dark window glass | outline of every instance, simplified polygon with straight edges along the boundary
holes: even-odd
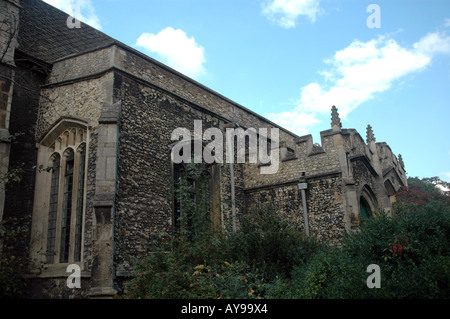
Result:
[[[63,209],[63,213],[61,233],[61,245],[60,262],[63,263],[68,262],[69,251],[70,245],[70,232],[72,209],[72,204],[73,182],[74,158],[74,154],[72,149],[66,157],[66,161],[64,179],[64,186]]]
[[[60,166],[60,156],[57,154],[54,158],[52,164],[52,170],[51,185],[49,205],[48,227],[47,240],[47,263],[54,263],[55,249],[56,227],[57,214],[58,206],[58,197]]]

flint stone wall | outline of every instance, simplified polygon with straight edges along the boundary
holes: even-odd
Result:
[[[120,127],[118,177],[119,185],[116,200],[115,236],[115,255],[116,271],[118,276],[127,275],[129,268],[129,257],[147,253],[151,241],[173,233],[172,167],[170,155],[171,147],[176,141],[171,141],[171,134],[173,130],[179,127],[187,128],[193,134],[194,126],[194,120],[202,120],[203,129],[223,125],[223,120],[208,112],[204,112],[193,104],[156,87],[150,86],[146,83],[140,83],[124,75],[116,74],[114,86],[114,98],[121,101],[122,107],[122,117]],[[229,175],[229,168],[226,164],[222,165],[218,164],[221,168],[220,180],[221,204],[223,218],[226,222],[229,215]],[[237,165],[235,172],[236,185],[242,184],[242,176]]]

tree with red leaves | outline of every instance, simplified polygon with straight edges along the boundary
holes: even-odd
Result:
[[[417,178],[408,178],[408,187],[402,187],[396,195],[397,200],[405,203],[417,205],[419,207],[426,205],[433,201],[448,205],[450,204],[450,195],[448,191],[444,191],[445,187],[450,188],[450,184],[446,182],[442,181],[438,177],[426,178],[420,179],[416,177]],[[437,188],[437,185],[441,185],[442,187]]]

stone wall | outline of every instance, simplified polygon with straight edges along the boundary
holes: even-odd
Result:
[[[14,87],[13,83],[15,76],[15,70],[14,55],[17,44],[17,39],[19,15],[19,8],[17,0],[9,0],[11,1],[2,0],[0,3],[0,175],[4,176],[8,171],[9,167],[10,147],[10,139],[9,126],[12,97]],[[4,183],[0,183],[0,222],[3,218],[5,201],[5,187]],[[0,252],[1,255],[1,247]]]
[[[51,75],[48,81],[50,84],[64,82],[82,78],[86,76],[91,76],[103,73],[110,70],[111,66],[113,65],[115,50],[115,46],[108,46],[108,47],[78,55],[68,57],[61,59],[54,63]]]
[[[36,139],[39,140],[51,127],[55,123],[61,118],[70,116],[89,120],[89,126],[95,127],[98,126],[98,120],[100,116],[103,103],[111,100],[112,92],[113,73],[111,72],[96,78],[88,78],[83,81],[78,81],[61,85],[54,83],[50,85],[43,86],[41,93],[41,100],[38,119],[36,127]]]
[[[36,127],[36,123],[39,100],[39,93],[40,85],[45,81],[45,74],[30,71],[30,64],[25,62],[17,63],[15,71],[15,80],[17,84],[14,89],[11,106],[11,115],[9,119],[9,131],[11,143],[11,151],[9,167],[10,170],[20,169],[23,170],[21,185],[10,185],[7,190],[9,203],[7,208],[19,215],[25,215],[23,209],[19,209],[20,206],[26,205],[27,214],[32,210],[34,179],[36,160],[36,153],[34,133]]]
[[[17,62],[14,71],[15,80],[14,90],[11,90],[10,106],[11,111],[8,121],[8,126],[7,130],[3,131],[5,140],[1,142],[3,149],[6,145],[10,150],[3,158],[4,169],[1,174],[11,173],[15,176],[20,177],[20,181],[10,181],[5,186],[5,195],[4,210],[0,215],[0,219],[15,219],[18,224],[20,223],[22,232],[20,238],[9,244],[10,251],[3,251],[5,254],[24,257],[28,257],[29,251],[29,244],[31,240],[31,222],[33,210],[33,206],[37,155],[35,144],[34,133],[36,122],[39,97],[39,86],[43,83],[45,75],[30,70],[30,65],[25,62]]]
[[[301,231],[305,231],[304,224],[301,193],[298,188],[297,184],[290,184],[292,185],[269,187],[271,188],[264,188],[260,189],[258,188],[246,191],[246,210],[251,213],[252,210],[263,210],[265,209],[272,210],[282,218],[292,223],[295,227]]]
[[[121,71],[160,88],[215,114],[226,122],[239,123],[241,127],[265,128],[276,127],[280,128],[280,140],[286,141],[293,148],[293,139],[296,135],[242,106],[234,102],[214,91],[151,58],[120,43],[116,43],[93,51],[68,57],[60,60],[55,63],[49,83],[68,81],[87,76],[98,76],[103,73],[113,70]]]
[[[9,120],[10,106],[12,98],[13,86],[13,81],[15,72],[13,68],[5,65],[0,65],[0,130],[7,130],[9,127]]]
[[[88,122],[87,157],[86,207],[84,229],[83,258],[84,264],[83,271],[91,271],[94,260],[93,252],[96,238],[94,208],[94,198],[96,187],[96,181],[98,137],[98,122],[104,101],[109,101],[112,97],[106,94],[113,91],[107,87],[112,84],[113,73],[101,77],[73,83],[66,83],[63,85],[54,84],[45,86],[41,91],[41,96],[38,116],[36,122],[35,141],[39,142],[52,127],[62,119],[68,118],[77,119],[82,119]]]
[[[13,85],[12,79],[14,78],[14,71],[11,67],[1,64],[0,65],[0,174],[4,176],[8,171],[9,167],[10,147],[9,118],[12,97]],[[0,222],[3,218],[4,207],[5,201],[5,187],[4,183],[0,183]]]
[[[0,62],[11,65],[15,65],[14,61],[14,57],[15,49],[18,45],[17,40],[19,24],[19,0],[2,0],[0,3]]]
[[[320,240],[335,243],[345,234],[345,226],[344,215],[345,217],[342,183],[342,179],[339,173],[334,174],[313,177],[303,180],[308,185],[305,194],[309,223],[309,230],[311,235],[315,236]],[[298,188],[298,182],[293,182],[284,184],[250,189],[246,191],[247,210],[251,212],[252,209],[273,209],[280,217],[289,221],[301,231],[305,230],[301,192]]]
[[[224,124],[223,120],[172,94],[143,82],[139,83],[126,75],[116,74],[114,88],[114,98],[121,101],[122,107],[122,116],[120,128],[120,143],[118,175],[119,187],[116,201],[117,207],[115,226],[115,260],[118,274],[123,275],[127,273],[129,256],[147,252],[150,241],[171,233],[173,228],[172,199],[172,165],[170,156],[171,146],[176,142],[171,140],[171,133],[175,128],[182,127],[189,129],[192,133],[194,129],[194,120],[201,120],[203,129],[210,127],[219,127]],[[226,185],[229,181],[228,167],[224,165],[220,171],[221,188],[222,198],[221,203],[223,211],[228,209],[228,189]],[[239,181],[238,166],[236,172],[236,177]]]
[[[169,68],[156,61],[152,60],[140,53],[137,52],[131,53],[118,46],[115,61],[115,66],[120,69],[129,72],[139,78],[158,86],[206,109],[211,111],[232,123],[236,123],[245,128],[258,128],[262,127],[267,128],[279,126],[246,108],[230,100],[216,92]],[[295,135],[283,128],[280,128],[280,140],[286,141],[292,146]]]
[[[345,235],[345,214],[343,193],[342,180],[340,174],[334,174],[332,175],[307,179],[308,188],[306,192],[309,220],[310,233],[314,235],[320,240],[332,243],[336,243]]]

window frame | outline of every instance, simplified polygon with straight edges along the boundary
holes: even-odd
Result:
[[[172,201],[171,205],[172,209],[171,216],[172,223],[171,230],[176,233],[180,232],[183,226],[178,220],[183,213],[182,210],[182,202],[176,198],[176,192],[177,185],[176,174],[180,179],[185,175],[189,165],[194,164],[199,164],[203,166],[203,173],[206,173],[209,181],[209,193],[211,206],[210,213],[211,226],[213,230],[219,232],[223,230],[224,224],[221,201],[221,170],[222,164],[217,158],[214,163],[194,163],[194,159],[191,157],[191,163],[175,163],[169,153],[169,155],[171,166],[172,196]],[[191,150],[194,150],[194,144],[199,143],[203,153],[205,146],[201,141],[195,139],[191,139],[183,143],[190,143]],[[171,149],[180,142],[176,142],[169,145]]]
[[[87,122],[80,120],[71,120],[63,119],[54,125],[37,145],[38,153],[38,159],[36,172],[35,197],[33,209],[32,232],[32,247],[30,255],[36,262],[35,267],[31,267],[36,271],[40,267],[41,276],[59,276],[65,269],[66,265],[75,263],[83,266],[86,210],[86,206],[89,147],[89,132]],[[74,152],[73,167],[72,193],[69,201],[71,213],[69,224],[68,247],[67,258],[61,258],[63,205],[64,189],[64,178],[67,161],[66,156],[68,152]],[[57,197],[56,227],[53,242],[49,244],[49,221],[51,190],[53,171],[53,159],[59,156],[58,188]],[[49,252],[48,249],[53,247],[54,251]],[[45,265],[43,273],[41,265]]]

